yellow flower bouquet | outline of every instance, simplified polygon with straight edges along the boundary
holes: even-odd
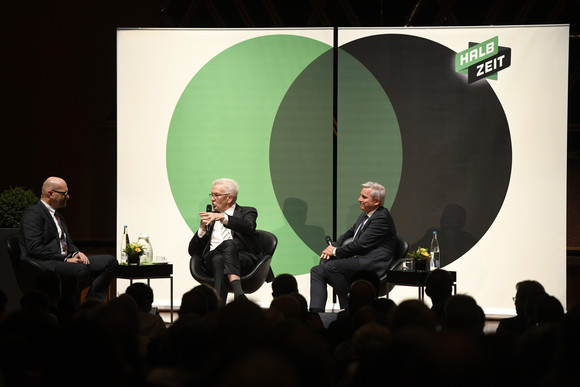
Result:
[[[426,248],[418,247],[416,251],[408,254],[408,256],[412,259],[414,266],[414,270],[421,272],[429,270],[429,263],[431,259],[429,252]]]
[[[412,258],[413,261],[422,261],[422,260],[426,261],[430,261],[431,258],[429,252],[426,248],[419,247],[416,251],[412,253],[408,253],[408,256]]]
[[[126,245],[125,250],[125,251],[127,255],[127,260],[128,264],[132,265],[133,264],[139,265],[140,263],[140,258],[144,253],[144,246],[136,242],[132,242],[132,243]]]

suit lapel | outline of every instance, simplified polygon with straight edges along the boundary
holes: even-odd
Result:
[[[372,219],[383,207],[381,206],[379,206],[376,211],[372,213],[372,214],[368,219],[364,225],[360,230],[361,232],[367,229],[368,228],[370,223]],[[365,218],[364,216],[362,221],[364,222]]]
[[[38,205],[45,216],[47,221],[50,225],[50,229],[53,230],[54,234],[58,236],[58,230],[56,226],[55,221],[53,217],[48,209],[40,200],[38,203]]]
[[[378,207],[376,211],[372,213],[370,217],[367,218],[366,212],[362,214],[360,219],[358,219],[362,222],[365,222],[359,231],[357,236],[359,236],[368,228],[373,217],[380,211],[382,207]],[[366,223],[365,221],[366,219]]]
[[[60,253],[60,242],[59,238],[58,229],[55,223],[55,220],[46,206],[39,200],[38,206],[41,212],[45,217],[45,220],[49,225],[42,234],[44,234],[43,238],[47,238],[47,240],[50,240],[51,249],[56,252]]]
[[[242,212],[240,206],[236,204],[234,210],[233,216],[238,218],[242,218]],[[232,239],[236,238],[235,237],[235,231],[230,228],[231,236],[232,234]]]

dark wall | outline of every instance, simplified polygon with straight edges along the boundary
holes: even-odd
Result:
[[[70,189],[71,200],[68,208],[64,210],[75,240],[115,239],[116,187],[116,27],[123,26],[152,25],[154,19],[141,12],[137,2],[118,1],[62,1],[56,2],[26,1],[7,4],[8,10],[2,24],[4,77],[2,81],[4,96],[2,105],[3,129],[2,151],[0,157],[2,168],[0,191],[10,186],[21,186],[33,189],[38,195],[43,181],[50,175],[64,177]]]
[[[379,0],[351,1],[272,0],[268,1],[216,1],[212,2],[189,0],[160,1],[156,0],[75,0],[49,1],[8,1],[3,6],[1,33],[3,37],[2,54],[2,138],[0,191],[10,186],[22,186],[33,189],[38,193],[45,178],[53,174],[67,179],[71,195],[71,201],[65,213],[75,240],[113,240],[121,230],[115,230],[116,196],[116,29],[120,27],[284,27],[307,26],[402,26],[572,23],[570,52],[569,177],[575,183],[568,186],[568,215],[580,214],[579,193],[580,159],[578,105],[579,43],[577,22],[580,18],[580,6],[575,2],[536,1],[531,4],[523,0],[506,2],[480,1],[476,7],[467,2],[423,2],[415,0],[388,2]],[[580,228],[577,216],[568,216],[568,247],[580,247]]]

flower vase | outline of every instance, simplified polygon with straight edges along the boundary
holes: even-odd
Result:
[[[131,254],[127,256],[127,261],[129,265],[140,265],[140,255],[138,254]]]
[[[414,263],[415,271],[422,272],[423,272],[427,271],[428,263],[428,261],[426,260],[415,260]]]

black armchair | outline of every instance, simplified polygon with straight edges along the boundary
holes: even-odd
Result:
[[[263,254],[262,258],[250,273],[241,276],[241,282],[244,293],[252,293],[256,291],[266,282],[272,282],[274,275],[270,266],[273,255],[277,246],[277,237],[273,234],[264,230],[256,230],[256,235],[258,239],[258,243]],[[214,278],[205,273],[202,267],[202,257],[199,255],[192,255],[190,261],[190,271],[193,278],[200,283],[214,287]]]
[[[24,294],[35,288],[39,274],[45,270],[37,263],[31,260],[21,258],[21,254],[19,242],[18,233],[14,233],[6,236],[6,246],[17,281],[21,291]]]
[[[394,257],[389,266],[388,270],[396,270],[401,268],[402,263],[408,252],[409,245],[406,239],[401,235],[397,233],[397,246]],[[395,284],[390,284],[387,289],[387,273],[384,273],[380,278],[380,287],[378,296],[381,297],[387,295],[391,291]]]

